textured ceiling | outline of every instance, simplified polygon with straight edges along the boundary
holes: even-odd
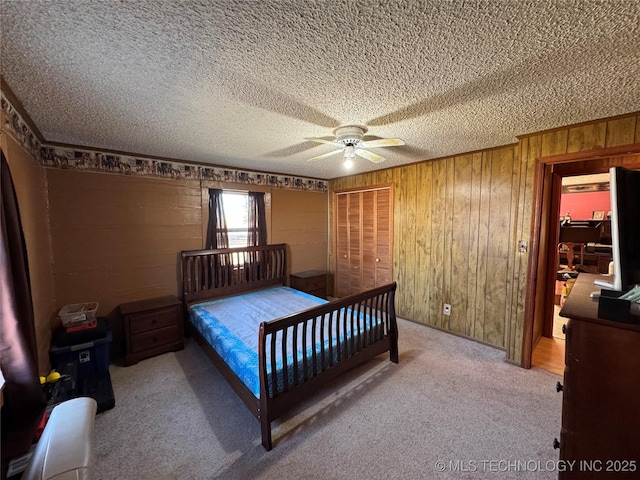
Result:
[[[529,0],[285,1],[193,0],[181,1],[1,0],[1,74],[47,141],[324,179],[512,143],[517,135],[640,110],[640,3],[636,0]],[[330,139],[334,128],[348,124],[366,125],[370,138],[400,137],[406,146],[371,149],[388,159],[377,165],[358,157],[351,172],[345,172],[340,154],[310,163],[307,159],[331,151],[333,146],[305,141],[308,136]]]

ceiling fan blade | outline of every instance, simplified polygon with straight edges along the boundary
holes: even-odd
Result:
[[[332,151],[315,157],[308,160],[308,161],[312,161],[317,160],[328,157],[334,155],[343,151],[343,149],[338,149],[333,151]]]
[[[379,163],[385,161],[385,158],[369,151],[357,148],[354,151],[355,154],[370,161],[375,163]]]
[[[398,146],[405,145],[405,143],[402,139],[396,138],[384,138],[380,139],[362,142],[359,145],[365,148],[372,148],[381,147]]]
[[[335,145],[333,146],[340,145],[335,142],[336,141],[331,141],[320,138],[314,138],[305,138],[305,140],[321,143],[326,144]]]

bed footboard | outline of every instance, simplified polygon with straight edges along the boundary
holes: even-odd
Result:
[[[398,337],[394,301],[396,282],[363,292],[279,319],[261,323],[259,335],[260,402],[258,417],[261,423],[262,443],[267,450],[272,449],[271,422],[287,411],[291,406],[315,392],[338,375],[382,353],[389,351],[391,361],[398,364]]]

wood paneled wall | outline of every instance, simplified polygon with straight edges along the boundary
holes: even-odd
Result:
[[[536,159],[540,157],[640,142],[640,121],[637,113],[523,136],[518,144],[331,180],[330,191],[392,182],[394,186],[394,280],[398,281],[397,312],[402,317],[475,339],[505,349],[507,360],[521,364],[528,252],[518,252],[518,240],[530,241],[534,175]],[[444,303],[452,304],[451,316],[442,315]],[[329,265],[333,265],[332,248]]]
[[[511,290],[509,247],[514,237],[517,213],[512,207],[518,171],[514,167],[517,146],[452,157],[395,168],[389,172],[394,186],[394,278],[398,283],[397,312],[402,317],[506,348],[508,327],[506,319],[511,307],[504,292]],[[341,179],[331,182],[331,190],[376,184],[384,175],[380,172]],[[451,316],[443,315],[444,303],[452,304]]]

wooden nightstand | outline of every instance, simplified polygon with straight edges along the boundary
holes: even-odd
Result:
[[[180,350],[184,348],[182,313],[182,304],[174,295],[127,303],[118,306],[123,320],[126,351],[124,359],[124,366],[132,365],[143,359],[167,352]]]
[[[295,273],[290,275],[290,286],[295,289],[305,292],[318,297],[326,299],[327,295],[327,290],[326,281],[327,275],[326,271],[311,270]]]

